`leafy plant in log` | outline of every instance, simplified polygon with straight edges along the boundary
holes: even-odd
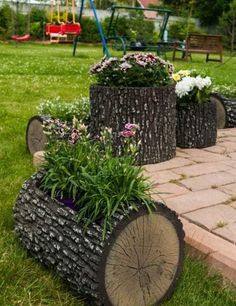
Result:
[[[187,105],[191,103],[196,103],[200,104],[208,102],[210,95],[212,91],[212,82],[210,77],[206,76],[202,76],[198,74],[195,70],[181,70],[172,76],[176,83],[175,91],[177,96],[177,104],[182,106]]]
[[[135,166],[135,159],[138,149],[133,140],[137,127],[135,124],[126,124],[124,130],[119,133],[123,144],[120,154],[114,157],[112,148],[113,138],[112,130],[108,128],[104,128],[101,133],[95,139],[91,139],[86,127],[75,120],[73,129],[57,120],[58,129],[55,127],[52,122],[45,126],[45,130],[49,137],[49,143],[46,151],[45,158],[46,162],[44,167],[45,174],[41,182],[41,188],[45,191],[51,194],[51,198],[72,198],[78,208],[78,221],[82,221],[86,229],[91,223],[100,219],[103,220],[103,237],[111,226],[111,219],[118,210],[126,214],[132,209],[137,210],[141,203],[151,212],[153,205],[150,194],[151,186],[143,175],[141,166]]]
[[[70,103],[66,103],[59,97],[57,97],[53,100],[46,100],[39,104],[37,108],[39,115],[44,115],[52,118],[56,118],[61,120],[64,121],[72,121],[74,116],[80,121],[84,121],[88,120],[90,113],[90,105],[89,98],[87,97],[81,97],[77,99]]]
[[[104,58],[98,63],[92,66],[90,70],[90,73],[95,76],[97,81],[98,85],[108,86],[133,87],[157,87],[167,85],[172,83],[173,65],[165,61],[159,57],[154,55],[150,53],[146,54],[140,53],[136,53],[134,54],[129,54],[124,56],[120,59],[116,58],[112,58],[108,59]]]

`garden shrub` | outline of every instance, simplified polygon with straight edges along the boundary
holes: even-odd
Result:
[[[88,120],[90,113],[90,105],[89,98],[87,97],[81,97],[77,99],[70,103],[66,103],[59,97],[58,97],[53,100],[47,100],[42,102],[38,107],[38,111],[39,115],[44,115],[50,117],[59,119],[63,121],[72,121],[73,117],[75,117],[80,121],[84,121]]]
[[[196,33],[203,34],[203,30],[202,30],[193,23],[188,24],[186,21],[186,20],[182,21],[177,21],[171,24],[170,25],[168,30],[169,36],[172,39],[185,40],[187,37],[188,33]]]
[[[9,5],[7,4],[5,4],[0,7],[0,39],[7,39],[11,37],[13,29],[12,19],[12,15],[13,13]]]
[[[80,41],[82,42],[91,43],[95,43],[100,42],[100,37],[96,26],[95,19],[93,18],[87,17],[83,17],[81,21],[81,27],[82,29],[80,37]]]

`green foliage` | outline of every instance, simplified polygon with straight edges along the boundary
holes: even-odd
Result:
[[[8,4],[4,4],[4,5],[0,7],[0,39],[6,39],[10,37],[12,35],[13,27],[12,21],[13,17],[13,12]]]
[[[38,7],[32,7],[30,13],[30,20],[33,24],[33,22],[38,22],[47,21],[47,12],[45,10],[37,8]]]
[[[93,66],[90,70],[91,74],[95,75],[98,85],[113,86],[138,87],[155,87],[162,86],[172,83],[171,76],[173,69],[173,65],[165,61],[159,57],[154,55],[150,53],[146,54],[142,53],[136,53],[126,55],[120,59],[116,58],[112,58],[108,59],[104,58],[98,63]]]
[[[31,22],[30,29],[30,34],[35,38],[39,39],[43,37],[44,29],[44,23],[42,22],[33,22],[32,24]]]
[[[68,133],[68,128],[59,123],[59,129],[55,129],[55,124],[50,130],[50,134],[48,128],[45,130],[49,138],[49,142],[45,157],[46,163],[44,166],[45,174],[41,183],[41,188],[45,191],[50,192],[52,197],[69,198],[73,199],[79,207],[78,214],[78,220],[84,223],[85,228],[93,222],[101,218],[104,218],[104,227],[103,236],[105,236],[106,232],[111,226],[111,219],[117,210],[122,211],[126,215],[131,208],[137,210],[140,203],[146,206],[150,212],[153,204],[149,193],[151,187],[142,173],[142,168],[135,165],[135,158],[137,149],[131,137],[135,134],[136,125],[126,124],[127,129],[123,133],[124,137],[123,146],[123,154],[119,156],[113,156],[113,151],[112,146],[113,142],[111,130],[106,128],[102,131],[99,140],[91,140],[84,126],[74,124],[72,131],[69,131],[69,141],[65,137]],[[64,128],[63,138],[59,139]]]
[[[119,35],[117,36],[125,37],[129,41],[139,41],[145,44],[155,44],[157,41],[157,35],[156,35],[154,22],[150,20],[145,20],[143,11],[131,11],[128,16],[120,16],[117,20],[113,22],[115,26],[111,31],[110,36],[114,36]],[[110,18],[105,18],[102,24],[105,32],[106,34]]]
[[[43,101],[38,107],[38,113],[41,115],[45,115],[53,118],[57,118],[63,121],[72,121],[74,116],[75,117],[80,121],[84,121],[88,120],[90,113],[90,104],[89,99],[88,97],[84,97],[78,98],[72,102],[70,103],[66,103],[59,97],[57,97],[56,99]]]
[[[236,0],[233,0],[230,5],[230,7],[228,11],[224,12],[221,18],[220,17],[219,27],[223,35],[224,39],[225,46],[232,52],[234,52],[236,44]]]
[[[95,19],[90,17],[83,17],[81,21],[81,25],[82,31],[80,36],[80,40],[81,42],[92,43],[100,42],[100,37],[96,26]]]
[[[224,96],[227,97],[234,97],[235,99],[236,95],[236,86],[234,85],[230,85],[220,84],[222,85],[217,85],[213,86],[213,87],[212,91],[215,92],[219,93]]]
[[[223,11],[227,11],[229,8],[229,4],[233,1],[231,0],[226,1],[224,0],[206,0],[208,1],[202,0],[196,0],[194,4],[194,8],[195,16],[199,18],[200,19],[202,24],[205,25],[209,26],[218,24],[219,18],[222,15]]]
[[[189,33],[197,33],[201,34],[204,32],[199,28],[195,25],[196,24],[190,22],[189,25],[186,20],[182,20],[184,21],[177,21],[173,23],[170,24],[169,28],[169,32],[168,32],[171,39],[183,40],[187,40],[186,39]]]

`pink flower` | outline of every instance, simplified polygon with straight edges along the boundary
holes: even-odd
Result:
[[[71,135],[70,135],[68,140],[71,145],[76,144],[76,143],[78,140],[80,136],[79,131],[77,129],[73,129]]]
[[[131,130],[124,130],[119,133],[119,134],[121,137],[128,138],[133,137],[135,134],[135,132]]]
[[[134,130],[138,129],[139,126],[136,124],[129,123],[125,124],[125,129],[130,130]]]

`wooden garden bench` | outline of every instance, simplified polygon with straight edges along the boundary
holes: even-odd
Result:
[[[191,54],[194,53],[206,54],[206,62],[211,61],[217,61],[222,62],[223,58],[222,36],[218,35],[209,35],[193,34],[189,34],[189,35],[186,41],[186,44],[181,46],[179,42],[174,45],[173,52],[173,61],[175,61],[176,57],[176,51],[182,51],[182,59],[186,60],[190,57],[191,59]],[[211,54],[215,54],[219,55],[219,59],[210,59],[209,56]]]

